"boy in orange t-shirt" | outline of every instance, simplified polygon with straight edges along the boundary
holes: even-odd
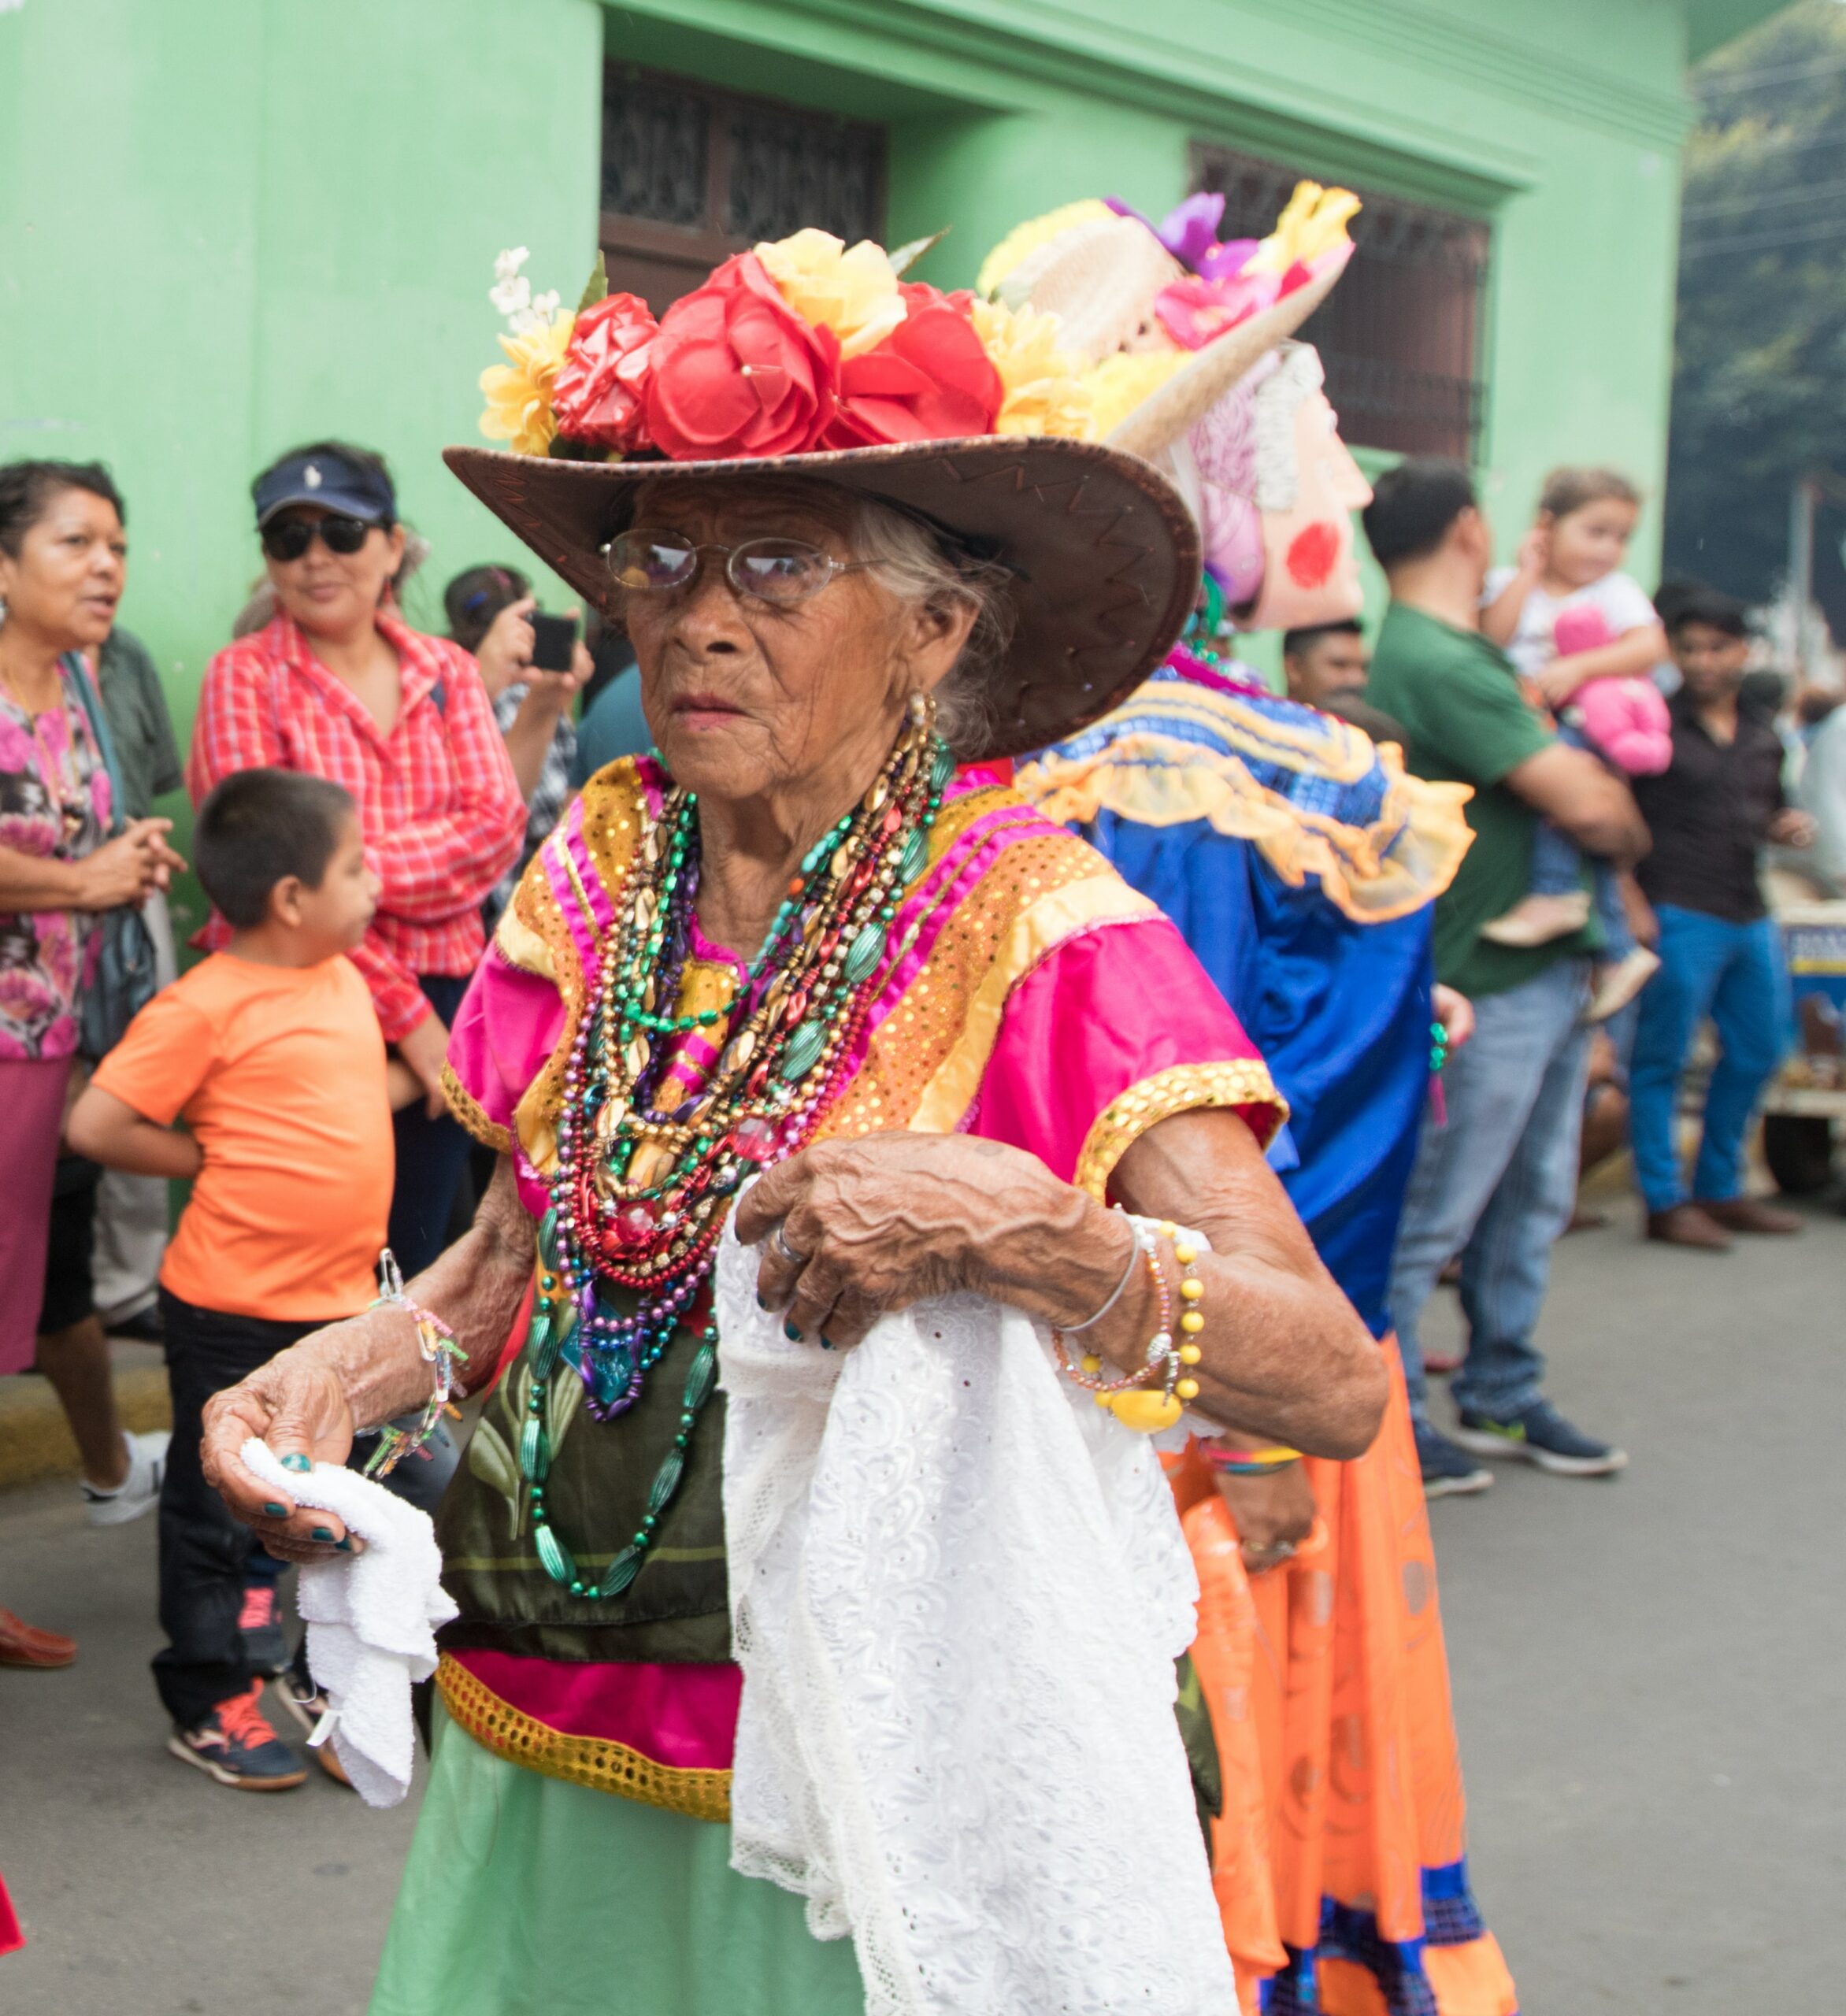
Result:
[[[106,1166],[194,1182],[160,1277],[174,1430],[160,1508],[160,1617],[169,1642],[154,1661],[156,1682],[174,1725],[169,1748],[225,1785],[272,1791],[299,1784],[306,1773],[261,1713],[263,1681],[246,1645],[246,1570],[253,1543],[203,1477],[199,1454],[204,1403],[310,1332],[369,1304],[393,1189],[394,1154],[385,1047],[365,984],[343,954],[361,940],[377,904],[380,880],[366,862],[356,807],[337,784],[300,773],[253,769],[227,777],[199,810],[193,858],[206,892],[235,929],[232,940],[149,1002],[97,1071],[69,1122],[72,1146]]]

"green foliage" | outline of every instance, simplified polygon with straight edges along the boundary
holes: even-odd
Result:
[[[1785,565],[1789,488],[1802,476],[1815,475],[1846,496],[1846,7],[1833,0],[1803,0],[1702,65],[1693,77],[1703,115],[1688,146],[1667,501],[1666,572],[1698,574],[1754,601],[1769,598]]]

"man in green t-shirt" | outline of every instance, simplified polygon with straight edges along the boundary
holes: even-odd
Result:
[[[1366,699],[1403,726],[1407,766],[1415,775],[1472,785],[1466,817],[1477,836],[1453,883],[1435,906],[1436,978],[1473,998],[1477,1031],[1444,1071],[1446,1124],[1425,1127],[1397,1237],[1389,1300],[1405,1366],[1427,1494],[1477,1492],[1492,1481],[1475,1455],[1518,1455],[1561,1475],[1605,1475],[1623,1466],[1623,1453],[1573,1427],[1541,1395],[1544,1359],[1532,1340],[1548,1284],[1550,1249],[1572,1210],[1588,1054],[1588,956],[1599,943],[1594,919],[1574,934],[1527,948],[1485,940],[1481,928],[1518,902],[1529,888],[1531,838],[1541,814],[1588,853],[1627,862],[1645,852],[1648,834],[1625,784],[1588,753],[1563,745],[1523,696],[1511,662],[1477,628],[1492,539],[1466,469],[1458,463],[1416,458],[1382,476],[1363,522],[1393,598],[1377,639]],[[1444,1266],[1459,1253],[1470,1344],[1452,1388],[1460,1423],[1452,1441],[1430,1425],[1418,1325]]]

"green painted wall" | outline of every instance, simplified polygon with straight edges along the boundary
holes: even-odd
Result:
[[[1494,224],[1485,477],[1508,550],[1551,462],[1596,456],[1659,484],[1663,454],[1685,57],[1773,9],[1746,0],[643,0],[609,9],[579,0],[25,0],[0,17],[0,451],[107,458],[130,497],[134,559],[126,615],[167,669],[183,725],[204,660],[222,640],[258,564],[245,487],[261,460],[302,436],[341,432],[384,448],[397,466],[406,513],[436,544],[426,594],[459,565],[509,551],[506,539],[439,468],[439,447],[474,437],[477,372],[495,356],[487,290],[496,251],[525,243],[537,285],[575,288],[595,248],[602,52],[891,124],[891,231],[896,239],[954,223],[932,276],[966,282],[988,242],[1017,219],[1079,194],[1118,192],[1156,212],[1184,193],[1188,141],[1210,138],[1475,212]]]

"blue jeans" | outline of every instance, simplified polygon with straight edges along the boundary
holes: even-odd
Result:
[[[1580,890],[1583,869],[1587,863],[1591,873],[1592,910],[1602,925],[1604,937],[1603,957],[1613,962],[1634,949],[1635,941],[1629,928],[1614,869],[1602,858],[1586,856],[1562,831],[1542,818],[1535,827],[1531,845],[1529,887],[1531,894],[1568,895]],[[1580,729],[1568,723],[1559,724],[1558,738],[1569,747],[1593,750]]]
[[[1721,1051],[1707,1091],[1692,1196],[1718,1201],[1741,1194],[1744,1140],[1759,1095],[1793,1042],[1792,1013],[1778,928],[1770,917],[1740,925],[1674,906],[1659,906],[1660,969],[1642,992],[1629,1073],[1633,1154],[1640,1188],[1649,1213],[1662,1213],[1687,1199],[1674,1130],[1678,1085],[1688,1047],[1700,1020],[1709,1014],[1716,1027]]]
[[[1582,959],[1562,959],[1525,985],[1476,1000],[1477,1032],[1444,1072],[1447,1125],[1425,1125],[1394,1251],[1389,1303],[1402,1353],[1413,1415],[1426,1421],[1426,1390],[1419,1335],[1421,1314],[1448,1260],[1462,1254],[1461,1299],[1470,1336],[1466,1358],[1452,1385],[1457,1406],[1499,1419],[1514,1416],[1539,1398],[1545,1362],[1531,1340],[1547,1292],[1551,1247],[1568,1221],[1574,1199],[1590,1032],[1581,1020],[1586,1003],[1588,965]]]

